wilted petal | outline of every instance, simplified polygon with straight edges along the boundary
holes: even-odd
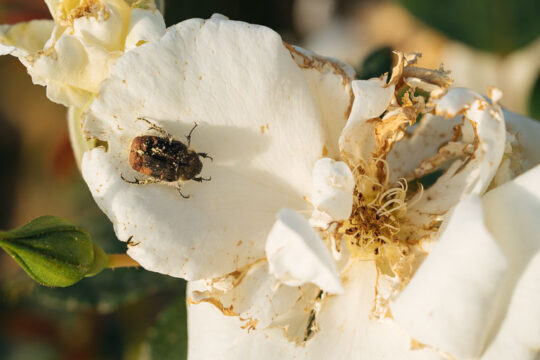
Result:
[[[250,328],[249,331],[267,327],[281,315],[286,313],[301,299],[303,292],[301,288],[282,285],[269,271],[267,261],[262,260],[238,270],[221,278],[209,280],[202,280],[191,282],[188,302],[194,306],[204,303],[209,303],[216,307],[225,316],[238,316],[240,320],[244,322],[243,328]]]
[[[448,118],[450,118],[463,113],[472,106],[475,101],[482,98],[479,94],[469,89],[463,88],[455,88],[450,90],[440,99],[436,99],[433,101],[436,105],[436,114]]]
[[[459,113],[463,113],[463,124],[459,129],[458,135],[459,139],[452,139],[456,144],[450,142],[439,149],[439,153],[425,160],[416,167],[415,175],[419,177],[439,168],[446,162],[451,164],[430,188],[425,191],[421,200],[412,207],[416,210],[431,214],[443,214],[462,199],[470,194],[481,194],[486,190],[497,170],[501,161],[505,147],[505,125],[501,111],[498,106],[490,104],[479,95],[468,90],[459,88],[450,90],[440,101],[435,111],[442,115],[453,116]],[[462,147],[462,151],[456,151],[460,143]]]
[[[352,110],[346,125],[339,139],[339,146],[343,157],[347,163],[357,165],[361,163],[369,162],[372,157],[372,153],[376,150],[377,144],[375,138],[375,129],[377,122],[371,119],[377,118],[384,112],[390,103],[394,94],[394,85],[386,86],[384,80],[378,79],[371,79],[369,80],[357,80],[352,82],[352,86],[354,94],[354,100]]]
[[[190,305],[188,309],[189,343],[189,360],[210,359],[273,359],[321,360],[334,359],[346,360],[367,359],[401,359],[427,360],[444,359],[442,355],[426,347],[413,349],[410,337],[397,326],[391,319],[375,320],[370,317],[374,299],[377,273],[373,262],[367,261],[357,263],[345,272],[344,293],[338,296],[329,296],[323,301],[320,311],[313,320],[319,330],[307,342],[300,344],[287,340],[282,329],[269,328],[265,329],[259,328],[249,333],[242,328],[243,324],[237,317],[225,317],[213,306],[209,304]]]
[[[496,325],[502,324],[495,336],[496,326],[492,331],[491,335],[495,337],[485,356],[486,359],[532,359],[537,355],[540,348],[540,274],[540,223],[537,218],[540,213],[540,164],[511,181],[487,193],[482,201],[486,215],[486,225],[503,250],[508,260],[509,270],[498,303]]]
[[[268,28],[218,19],[204,20],[194,19],[174,26],[159,40],[134,49],[119,59],[110,76],[102,85],[100,94],[91,106],[84,126],[89,135],[109,142],[108,153],[96,148],[85,155],[82,168],[83,174],[97,202],[113,221],[118,238],[124,241],[131,239],[128,253],[148,269],[190,279],[213,278],[224,275],[264,257],[264,242],[274,220],[274,214],[284,207],[301,210],[309,206],[303,199],[310,187],[312,168],[324,148],[324,135],[317,106],[302,73],[277,34]],[[128,157],[130,142],[136,136],[149,133],[147,124],[137,117],[148,118],[182,141],[196,121],[199,125],[193,134],[192,145],[194,149],[208,153],[214,161],[203,160],[202,176],[213,177],[211,181],[200,183],[190,181],[181,186],[183,193],[191,195],[191,199],[182,199],[174,188],[161,184],[137,186],[122,181],[120,174],[129,179],[145,177],[130,168]]]
[[[425,114],[418,125],[414,129],[412,134],[395,143],[394,147],[389,153],[387,159],[390,171],[390,182],[392,183],[401,178],[411,179],[415,177],[415,168],[425,160],[437,153],[439,148],[451,140],[454,135],[454,126],[459,125],[463,119],[459,116],[451,118],[446,118],[429,114]]]
[[[503,282],[507,266],[505,258],[496,241],[485,227],[481,199],[477,196],[471,196],[457,205],[433,250],[415,274],[411,281],[391,306],[393,316],[406,332],[421,343],[438,348],[458,358],[470,358],[480,355],[485,343],[489,328],[493,320],[494,300]]]
[[[384,79],[371,79],[369,80],[357,80],[353,82],[354,100],[352,113],[348,122],[347,125],[350,125],[355,122],[362,121],[378,117],[386,110],[393,96],[395,87],[392,85],[386,86]]]
[[[329,251],[316,231],[312,228],[307,220],[293,210],[285,209],[278,213],[277,220],[268,236],[265,250],[269,265],[269,272],[283,283],[292,286],[298,286],[307,283],[315,284],[325,291],[332,293],[341,293],[343,289],[336,265]]]
[[[312,201],[315,208],[326,213],[335,220],[345,220],[350,216],[353,203],[353,199],[354,181],[352,172],[344,162],[338,162],[328,158],[324,158],[317,161],[313,170]]]

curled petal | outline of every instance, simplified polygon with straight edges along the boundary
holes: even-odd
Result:
[[[362,122],[366,120],[378,117],[384,112],[390,103],[391,100],[394,93],[394,85],[386,86],[386,85],[383,79],[371,79],[369,80],[355,80],[352,84],[355,100],[354,100],[352,112],[346,126],[348,126],[356,122]]]
[[[325,147],[322,155],[334,158],[339,158],[338,140],[342,130],[346,123],[349,116],[354,98],[351,83],[355,77],[355,72],[351,67],[335,59],[324,57],[296,46],[285,44],[285,45],[300,68],[306,80],[319,107],[326,136]]]
[[[507,264],[506,260],[496,241],[485,227],[481,199],[477,196],[472,196],[457,205],[433,250],[418,270],[408,285],[391,306],[393,316],[403,329],[419,342],[442,350],[459,358],[472,358],[480,355],[487,339],[488,330],[493,320],[494,300],[503,282]]]
[[[430,188],[426,190],[421,200],[412,207],[416,210],[431,214],[443,214],[451,208],[462,199],[470,194],[481,194],[485,191],[492,180],[501,162],[505,147],[506,136],[505,125],[500,108],[495,105],[491,105],[479,95],[465,89],[451,89],[446,96],[439,100],[442,105],[437,106],[436,111],[447,116],[463,113],[463,123],[454,134],[455,139],[440,148],[437,154],[419,164],[414,174],[418,177],[425,175],[424,169],[431,171],[439,168],[446,163],[450,163],[445,171]],[[450,100],[446,100],[448,96]]]
[[[128,32],[125,41],[125,51],[128,51],[146,42],[154,41],[160,38],[165,34],[166,26],[163,17],[157,10],[137,9],[138,8],[131,10]]]
[[[451,141],[454,135],[454,127],[459,125],[462,121],[461,117],[447,118],[430,114],[425,114],[420,122],[416,127],[411,136],[404,138],[396,143],[388,155],[387,160],[391,171],[390,176],[391,184],[401,178],[411,179],[416,177],[415,170],[424,160],[429,158],[438,152],[439,148]]]
[[[326,213],[336,220],[345,220],[350,216],[353,203],[353,198],[354,182],[353,175],[348,166],[343,162],[337,162],[328,158],[324,158],[317,161],[314,167],[313,172],[312,198],[313,204],[317,209]]]
[[[352,110],[346,125],[339,139],[339,146],[343,157],[346,162],[355,166],[361,163],[368,163],[372,157],[372,153],[377,149],[377,143],[375,137],[375,129],[378,122],[374,119],[381,115],[386,109],[390,103],[394,94],[394,84],[386,87],[384,81],[380,79],[373,79],[369,80],[357,80],[352,82],[352,86],[354,94],[354,100]]]
[[[281,282],[290,286],[298,286],[308,282],[315,284],[325,291],[336,294],[342,292],[341,280],[335,263],[329,251],[318,234],[301,215],[292,210],[284,209],[278,213],[277,220],[269,234],[266,245],[266,255],[269,265],[269,272],[278,278]]]
[[[463,114],[475,101],[482,98],[479,94],[469,89],[463,88],[456,88],[450,90],[447,94],[440,99],[436,99],[433,101],[436,105],[436,114],[443,117],[449,118],[453,117],[459,114]]]
[[[268,262],[260,260],[221,278],[209,280],[201,280],[191,283],[188,302],[194,306],[204,303],[212,304],[226,316],[238,316],[240,320],[244,322],[243,327],[251,327],[250,331],[268,327],[272,322],[277,321],[282,314],[286,314],[304,295],[303,289],[279,284],[275,277],[268,270]]]

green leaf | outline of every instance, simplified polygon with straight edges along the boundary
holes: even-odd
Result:
[[[154,360],[181,360],[187,358],[187,315],[185,298],[175,302],[159,314],[156,323],[149,330],[147,342],[151,356],[150,358]]]
[[[530,43],[540,35],[540,22],[538,18],[540,11],[540,0],[477,0],[473,1],[467,0],[441,1],[425,0],[401,0],[402,4],[413,14],[426,24],[440,31],[449,37],[463,42],[473,47],[484,50],[501,54],[507,54]]]
[[[92,270],[97,271],[104,259],[100,258],[100,265],[94,268],[94,246],[87,231],[74,225],[62,218],[53,216],[44,216],[34,220],[18,229],[0,233],[0,245],[25,271],[30,277],[42,285],[63,287],[72,285],[82,279]]]

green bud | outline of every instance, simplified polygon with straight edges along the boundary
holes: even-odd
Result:
[[[53,287],[64,287],[72,285],[86,276],[95,275],[107,266],[108,258],[101,248],[93,244],[87,231],[74,225],[62,218],[53,216],[42,216],[19,228],[11,231],[0,232],[0,245],[26,272],[29,276],[42,285]]]

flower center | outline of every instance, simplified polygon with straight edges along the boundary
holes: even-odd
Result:
[[[88,17],[92,16],[97,17],[98,12],[104,9],[103,3],[99,0],[68,0],[59,4],[58,12],[59,14],[59,21],[67,26],[72,25],[73,21],[78,18],[84,17]],[[108,16],[107,12],[105,15]]]
[[[399,243],[398,235],[402,221],[407,211],[407,207],[418,201],[422,194],[422,187],[418,196],[408,201],[406,200],[408,185],[406,179],[401,179],[392,186],[388,186],[388,176],[382,182],[368,175],[359,167],[354,171],[355,179],[354,201],[351,216],[337,228],[337,232],[342,235],[350,252],[354,256],[364,258],[372,258],[382,253],[385,246],[394,246]],[[386,161],[379,159],[375,161],[387,168]]]

